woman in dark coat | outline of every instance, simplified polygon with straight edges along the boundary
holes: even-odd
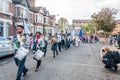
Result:
[[[53,58],[55,58],[55,54],[58,55],[57,46],[57,39],[56,35],[52,38],[51,42],[52,46],[51,45],[51,49],[53,52]]]

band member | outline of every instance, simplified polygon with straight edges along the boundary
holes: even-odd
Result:
[[[22,25],[18,25],[17,28],[17,35],[15,35],[13,41],[15,50],[15,54],[16,54],[19,48],[24,45],[26,40],[23,32],[24,27]],[[22,72],[24,77],[28,71],[28,70],[25,66],[26,57],[23,58],[25,59],[19,60],[18,58],[14,57],[15,64],[18,66],[18,70],[16,78],[16,80],[21,80],[21,76]],[[21,52],[21,54],[22,54],[22,53]]]
[[[61,45],[64,50],[65,48],[65,36],[66,35],[62,34],[61,39]]]
[[[61,51],[61,46],[62,48],[61,43],[61,35],[59,33],[57,36],[58,48],[60,53]]]
[[[33,44],[32,42],[33,49],[32,47],[33,51],[33,54],[35,54],[35,53],[39,48],[40,50],[40,46],[39,42],[41,42],[38,40],[42,37],[40,32],[36,32],[36,34],[33,38]],[[41,59],[38,60],[34,58],[37,62],[37,63],[36,67],[35,72],[37,72],[41,64]]]
[[[45,33],[43,38],[45,43],[44,52],[44,58],[46,55],[48,42],[48,37]]]
[[[53,58],[55,58],[55,51],[57,56],[58,55],[57,46],[57,38],[56,34],[55,34],[51,41],[52,47],[51,45],[51,49],[53,52]]]

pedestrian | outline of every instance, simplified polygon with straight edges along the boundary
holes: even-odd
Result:
[[[16,31],[17,29],[17,35],[14,36],[14,40],[13,41],[15,50],[15,54],[17,54],[18,49],[22,46],[24,45],[26,40],[23,32],[24,28],[22,25],[18,25]],[[15,64],[16,64],[18,68],[17,77],[16,75],[16,80],[21,80],[21,76],[22,72],[24,77],[28,71],[28,70],[25,66],[26,57],[25,57],[21,60],[17,59],[19,58],[14,57]],[[21,52],[21,54],[22,54],[22,53]]]
[[[45,46],[44,49],[44,58],[46,55],[48,42],[48,37],[46,33],[45,32],[44,37]]]
[[[111,34],[109,37],[109,45],[111,46],[113,43],[113,36]]]
[[[67,37],[68,43],[68,48],[70,48],[71,40],[72,42],[70,34],[68,34],[68,39]]]
[[[57,37],[58,47],[60,53],[61,51],[61,35],[59,34],[58,33]]]
[[[45,55],[45,44],[44,37],[40,32],[40,36],[41,36],[38,41],[38,48],[40,48],[40,49]]]
[[[109,47],[105,47],[102,49],[102,53],[106,54],[104,55],[103,55],[102,59],[103,57],[102,61],[105,65],[105,68],[112,70],[117,71],[118,67],[117,64],[120,63],[120,55],[118,51],[111,51]]]
[[[99,41],[99,38],[96,36],[94,36],[94,41],[95,43]]]
[[[114,44],[116,48],[118,46],[117,41],[117,34],[115,34],[114,39]]]
[[[117,36],[117,37],[118,49],[120,49],[120,31]]]
[[[71,42],[69,34],[66,34],[66,49],[70,48],[70,42]]]
[[[54,59],[57,54],[58,56],[57,45],[57,35],[55,34],[52,39],[51,42],[52,46],[51,47],[52,52],[53,50],[53,57]]]
[[[33,34],[32,32],[29,36],[29,41],[30,43],[29,50],[31,50],[31,48],[33,40]]]
[[[65,36],[66,35],[62,34],[61,39],[61,45],[64,50],[65,48]]]
[[[35,52],[39,49],[41,48],[39,47],[40,45],[39,46],[40,40],[39,39],[41,38],[41,34],[38,30],[38,32],[36,32],[36,34],[33,38],[32,48],[33,50],[33,54],[35,54]],[[37,61],[37,63],[36,67],[35,72],[37,72],[41,64],[41,59],[37,60],[38,59],[32,58]]]
[[[80,40],[78,36],[76,34],[75,41],[75,46],[78,47],[79,47],[79,44]]]
[[[92,35],[90,35],[90,43],[93,43],[94,36]]]

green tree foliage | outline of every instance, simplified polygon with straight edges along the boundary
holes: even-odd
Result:
[[[95,32],[94,28],[91,22],[89,22],[88,25],[82,27],[84,31],[84,33],[88,33],[88,32],[92,34],[92,33],[96,33]]]
[[[103,30],[105,32],[111,32],[113,29],[115,25],[115,16],[118,12],[118,10],[113,8],[102,8],[100,12],[96,13],[95,13],[91,16],[92,18],[92,23],[97,29],[98,30]]]

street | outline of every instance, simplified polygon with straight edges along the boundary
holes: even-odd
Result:
[[[120,67],[119,67],[117,72],[112,72],[104,68],[104,64],[101,62],[100,53],[99,55],[100,48],[103,46],[99,43],[94,44],[96,43],[91,44],[87,43],[81,43],[79,47],[77,47],[71,46],[71,48],[65,51],[66,50],[61,50],[63,51],[58,53],[60,54],[54,58],[53,57],[52,53],[50,49],[50,44],[48,47],[47,56],[42,58],[42,63],[40,68],[38,72],[35,72],[36,61],[32,59],[32,54],[27,55],[26,66],[29,70],[29,71],[25,77],[22,77],[22,80],[120,80]],[[17,71],[17,68],[14,62],[13,57],[11,57],[7,60],[10,60],[6,63],[5,63],[7,59],[2,61],[0,61],[0,80],[15,80],[16,75]]]

